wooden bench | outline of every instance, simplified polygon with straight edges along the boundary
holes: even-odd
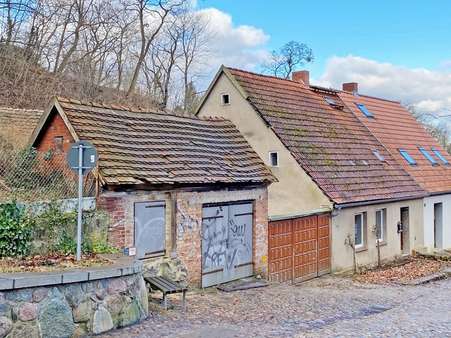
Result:
[[[175,293],[182,293],[182,303],[183,311],[187,310],[186,309],[186,297],[187,287],[183,287],[178,283],[167,279],[163,277],[149,277],[144,276],[144,280],[150,285],[151,289],[157,289],[163,293],[163,300],[165,311],[168,307],[167,300],[167,295]]]

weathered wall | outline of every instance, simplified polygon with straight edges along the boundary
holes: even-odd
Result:
[[[0,292],[0,337],[19,337],[66,338],[73,337],[83,337],[88,335],[101,333],[116,328],[131,325],[138,322],[147,317],[148,313],[148,299],[147,290],[141,273],[126,276],[62,285],[19,289]]]
[[[349,234],[353,240],[355,235],[354,224],[354,216],[359,213],[363,212],[367,212],[367,243],[366,248],[356,253],[356,261],[358,266],[374,265],[377,264],[377,257],[376,234],[374,230],[376,222],[376,210],[387,208],[387,229],[386,242],[380,248],[381,256],[382,260],[391,260],[402,254],[401,249],[400,235],[397,232],[397,224],[400,220],[400,207],[409,207],[409,246],[411,250],[422,245],[422,222],[423,218],[422,209],[422,199],[414,200],[349,208],[338,210],[338,214],[332,217],[332,271],[337,272],[349,270],[353,269],[353,251],[351,247],[344,244]]]
[[[290,153],[273,132],[251,106],[242,96],[226,76],[222,74],[199,112],[199,117],[218,116],[223,117],[232,121],[264,162],[269,166],[269,152],[277,151],[279,155],[279,167],[270,167],[273,173],[279,181],[269,185],[269,216],[273,217],[291,215],[331,206],[331,202],[304,171]],[[230,105],[221,105],[221,94],[230,94]]]
[[[442,225],[443,230],[441,236],[441,249],[447,249],[451,248],[451,194],[447,194],[445,195],[441,195],[428,197],[424,199],[424,247],[430,250],[434,248],[434,203],[442,203],[443,216]]]
[[[63,137],[63,150],[65,153],[69,150],[70,144],[74,142],[73,138],[60,115],[53,112],[48,123],[47,121],[49,127],[43,132],[38,141],[36,150],[46,152],[44,151],[55,150],[54,139],[56,137]]]
[[[111,217],[109,232],[109,241],[114,245],[121,248],[134,247],[135,243],[134,237],[135,233],[134,220],[134,203],[148,201],[166,201],[166,251],[165,256],[149,258],[145,264],[151,270],[160,274],[164,272],[177,280],[187,279],[190,284],[199,286],[201,278],[201,264],[202,208],[203,204],[246,201],[254,201],[253,238],[253,261],[255,273],[267,276],[267,227],[268,223],[267,208],[267,187],[258,188],[233,190],[187,191],[181,191],[173,192],[176,208],[175,212],[176,216],[175,229],[171,229],[172,219],[172,205],[170,192],[105,192],[98,198],[98,206],[108,212]]]

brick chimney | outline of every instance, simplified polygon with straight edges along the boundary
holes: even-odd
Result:
[[[347,83],[343,83],[342,86],[343,91],[354,93],[358,93],[358,83],[354,82],[351,82]]]
[[[299,82],[309,86],[309,71],[305,70],[301,70],[303,71],[296,71],[292,72],[292,81]]]

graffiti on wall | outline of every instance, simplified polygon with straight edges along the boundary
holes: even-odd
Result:
[[[179,220],[177,224],[177,236],[179,240],[183,238],[186,233],[189,233],[197,229],[198,229],[199,225],[198,220],[190,215],[181,208],[177,206],[177,213],[179,217]]]
[[[202,241],[202,265],[204,271],[210,271],[220,269],[231,273],[237,264],[238,265],[251,262],[252,258],[252,216],[246,217],[236,216],[228,212],[224,212],[224,208],[228,208],[228,206],[218,206],[214,215],[203,220]]]

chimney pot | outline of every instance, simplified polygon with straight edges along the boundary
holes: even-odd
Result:
[[[296,71],[292,72],[292,81],[299,82],[304,84],[307,86],[309,86],[309,71],[305,70],[301,70],[303,71]]]
[[[354,93],[358,93],[358,83],[354,82],[351,82],[347,83],[343,83],[342,86],[343,91]]]

